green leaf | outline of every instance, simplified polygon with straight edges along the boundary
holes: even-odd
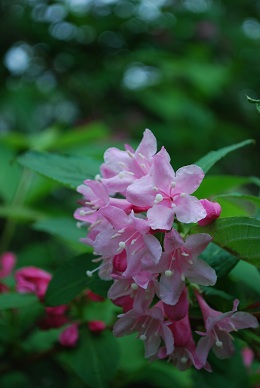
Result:
[[[225,291],[216,289],[215,287],[200,286],[200,287],[205,295],[208,296],[218,296],[222,298],[222,299],[229,300],[233,300],[234,298],[235,297],[231,295],[226,293]]]
[[[35,295],[27,294],[6,293],[0,295],[0,310],[12,309],[17,308],[23,308],[39,303],[38,299]]]
[[[260,206],[260,197],[253,196],[251,195],[247,195],[239,193],[233,193],[229,194],[224,194],[218,195],[213,198],[213,200],[218,200],[219,198],[230,199],[236,199],[250,202],[254,204],[255,205]]]
[[[22,155],[17,158],[18,163],[42,175],[72,188],[75,188],[87,179],[94,179],[95,176],[99,171],[100,162],[92,158],[85,156],[81,156],[59,155],[51,153],[42,153],[34,151],[30,151]]]
[[[77,244],[83,248],[85,252],[88,247],[79,242],[79,239],[85,237],[86,231],[82,229],[77,228],[76,221],[72,218],[67,218],[63,217],[59,218],[51,218],[39,221],[34,224],[33,227],[35,230],[42,231],[49,233],[60,238],[76,245]]]
[[[93,256],[90,254],[82,254],[74,258],[67,262],[55,272],[51,281],[49,284],[45,297],[45,303],[49,306],[56,306],[67,303],[80,294],[83,290],[88,288],[99,295],[105,297],[112,282],[101,280],[95,272],[91,278],[86,275],[87,270],[92,270],[98,267],[98,264],[92,262]]]
[[[260,179],[257,177],[243,177],[239,176],[219,175],[206,175],[199,187],[196,191],[196,197],[201,198],[210,198],[216,195],[223,194],[231,190],[233,190],[244,185],[250,184],[254,184],[260,187]]]
[[[16,221],[26,222],[27,221],[34,221],[45,218],[45,214],[37,210],[32,209],[27,206],[21,205],[15,205],[17,204],[13,205],[0,206],[0,217],[9,218]]]
[[[242,142],[235,144],[234,145],[225,147],[216,151],[211,151],[205,156],[197,161],[195,164],[201,167],[204,172],[204,173],[208,172],[213,165],[228,154],[229,153],[250,144],[254,144],[254,140],[250,139],[249,139]]]
[[[192,233],[199,233],[197,232],[209,233],[213,238],[213,242],[240,259],[244,260],[260,268],[260,221],[254,218],[242,217],[231,217],[229,218],[225,218],[219,219],[204,227],[197,226],[192,229]]]
[[[201,255],[201,258],[208,263],[211,267],[215,269],[218,278],[227,275],[236,265],[239,261],[236,257],[231,254],[213,243],[210,243]]]
[[[113,377],[118,365],[119,359],[119,346],[116,339],[110,331],[106,330],[97,335],[92,334],[86,328],[80,332],[80,340],[77,347],[66,353],[63,358],[65,362],[67,362],[78,376],[83,380],[88,387],[99,388],[107,388]]]

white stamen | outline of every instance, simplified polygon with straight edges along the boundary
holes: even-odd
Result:
[[[174,271],[170,270],[166,270],[164,274],[165,274],[166,277],[171,277],[173,275]]]
[[[118,164],[124,167],[127,165],[123,162],[118,162]]]
[[[122,170],[118,175],[119,178],[122,179],[125,177],[125,174]]]
[[[187,195],[185,193],[181,193],[180,196],[182,198],[183,198]]]
[[[185,281],[185,275],[183,274],[181,274],[181,280],[184,281]]]
[[[174,188],[176,187],[176,182],[172,181],[171,183],[171,187]]]
[[[95,176],[95,180],[99,181],[100,179],[101,181],[101,176],[102,175],[98,174]]]
[[[121,233],[120,234],[124,232],[125,230],[125,228],[122,229],[117,231],[119,232],[117,233]]]
[[[143,159],[145,159],[145,157],[142,153],[138,153],[139,156]]]
[[[185,257],[189,257],[189,254],[185,252],[181,252],[181,255]]]
[[[220,341],[218,339],[215,343],[216,346],[218,347],[222,347],[223,345],[224,344]]]
[[[132,158],[134,158],[135,155],[131,152],[132,151],[127,150],[127,154]]]
[[[82,223],[81,222],[77,222],[76,225],[77,228],[80,229],[82,225]]]
[[[88,277],[92,277],[92,271],[87,270],[86,273]]]
[[[180,359],[180,360],[182,364],[185,364],[187,362],[187,358],[185,356]]]
[[[119,247],[124,249],[126,246],[125,242],[124,241],[120,241],[118,245],[119,245]]]
[[[163,196],[161,194],[157,194],[155,197],[154,203],[161,203],[159,202],[163,201]]]
[[[139,340],[145,341],[147,339],[146,335],[142,334],[142,336],[141,334],[139,338],[141,339]]]
[[[138,289],[138,285],[136,283],[132,283],[131,286],[131,287],[133,290],[137,290]]]
[[[112,237],[111,235],[111,239],[117,238],[118,237],[122,235],[119,233],[114,234]]]
[[[156,191],[157,193],[158,189],[155,185],[152,189],[154,190],[152,191]]]
[[[131,245],[134,245],[137,240],[138,239],[134,239],[131,241]]]
[[[142,163],[141,166],[144,170],[145,168],[146,167],[144,163]]]
[[[173,202],[171,205],[172,208],[175,208],[176,206],[175,202],[174,204]]]
[[[96,210],[84,211],[86,210],[81,209],[79,213],[81,217],[82,216],[90,215],[94,213],[95,213]]]
[[[193,262],[190,258],[188,261],[192,266]]]

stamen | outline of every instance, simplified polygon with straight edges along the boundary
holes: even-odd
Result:
[[[91,271],[87,270],[86,273],[86,274],[88,277],[92,277],[93,273],[94,273],[100,269],[100,266]]]
[[[127,154],[132,158],[134,158],[135,155],[129,150],[127,150]]]
[[[185,356],[180,359],[180,360],[182,364],[185,364],[187,362],[187,358]]]
[[[146,159],[144,155],[142,153],[138,153],[138,154],[142,159]]]
[[[174,271],[168,269],[168,271],[167,269],[164,273],[166,277],[171,277],[174,273]]]
[[[125,230],[125,228],[124,228],[120,230],[118,230],[118,233],[123,233]]]
[[[77,221],[76,226],[79,230],[83,224],[84,223],[78,222]]]
[[[147,339],[146,335],[142,334],[142,336],[141,334],[139,338],[141,339],[139,340],[145,341]]]
[[[215,342],[215,345],[218,347],[222,347],[223,345],[222,341],[218,340]]]
[[[161,194],[157,194],[155,197],[154,203],[161,203],[159,202],[163,201],[163,196]]]
[[[153,191],[158,191],[159,189],[155,186],[153,186],[152,190],[153,188]]]
[[[131,241],[131,245],[134,245],[137,240],[137,239],[138,238],[134,239]]]
[[[181,193],[180,196],[182,198],[183,198],[187,195],[185,193]]]
[[[176,182],[172,181],[171,183],[171,187],[174,188],[176,187]]]
[[[144,163],[142,163],[141,166],[144,170],[145,168],[146,167]]]
[[[187,257],[189,257],[189,254],[186,252],[181,252],[181,255]]]
[[[171,205],[172,208],[175,208],[176,206],[175,202],[174,204],[173,202]]]
[[[125,174],[122,170],[118,175],[119,178],[122,179],[125,177]]]
[[[86,210],[81,209],[79,213],[81,217],[82,216],[90,215],[94,213],[95,213],[96,210],[84,211]]]
[[[127,165],[123,162],[118,162],[118,164],[124,167]]]
[[[111,235],[111,239],[117,238],[117,237],[121,236],[121,233],[118,233],[114,234],[112,237]]]
[[[95,179],[96,180],[98,181],[101,180],[101,175],[100,174],[96,174]]]
[[[132,283],[131,286],[131,287],[133,290],[137,290],[138,289],[138,285],[136,283]]]
[[[182,272],[181,276],[181,280],[184,281],[185,281],[185,276]]]
[[[126,246],[125,242],[124,241],[120,241],[118,245],[119,245],[119,247],[124,249]]]

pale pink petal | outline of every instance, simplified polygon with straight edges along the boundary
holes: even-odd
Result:
[[[206,286],[215,284],[217,280],[217,278],[215,270],[208,264],[205,261],[198,259],[194,265],[190,265],[185,271],[185,275],[189,280],[191,282],[197,284]]]
[[[166,207],[159,204],[160,205],[156,205],[148,210],[147,213],[148,220],[150,227],[154,230],[158,229],[163,230],[171,230],[174,219],[174,210],[171,208]]]
[[[192,194],[198,188],[202,181],[204,177],[204,173],[203,171],[199,166],[195,165],[190,165],[182,167],[176,171],[176,184],[178,188],[179,191],[188,194]]]
[[[230,319],[230,320],[237,330],[247,328],[257,328],[259,325],[257,318],[252,315],[252,314],[244,312],[238,312],[234,313]]]
[[[197,234],[189,235],[186,239],[185,243],[185,247],[189,249],[191,252],[191,254],[192,258],[197,257],[205,250],[208,245],[212,240],[212,238],[209,234],[203,233],[199,233]]]
[[[160,288],[159,295],[162,301],[167,304],[170,305],[175,305],[178,301],[181,294],[185,286],[184,280],[183,282],[178,271],[174,271],[173,275],[171,276],[167,276],[163,274],[161,275],[160,282]]]
[[[201,338],[198,342],[196,349],[196,351],[199,361],[204,365],[206,364],[207,358],[210,350],[214,344],[215,340],[216,339],[212,336],[208,336]]]
[[[155,137],[152,132],[148,129],[145,129],[144,133],[143,138],[140,143],[136,150],[135,154],[137,155],[140,153],[145,156],[148,160],[156,153],[157,149],[157,141]]]
[[[195,223],[201,219],[206,217],[206,212],[204,208],[196,197],[187,195],[183,197],[179,196],[176,200],[175,205],[176,203],[175,211],[176,217],[180,222],[187,223]]]
[[[153,189],[153,184],[152,179],[150,175],[146,175],[141,178],[136,180],[129,186],[128,187],[126,193],[126,197],[127,201],[137,206],[144,207],[146,207],[153,206],[156,194],[156,193]]]
[[[166,148],[162,147],[161,151],[156,154],[153,159],[153,165],[151,171],[151,173],[153,177],[153,182],[154,186],[160,188],[161,190],[169,192],[169,190],[171,186],[171,182],[175,180],[175,173],[170,163],[170,157],[168,153],[165,149]]]

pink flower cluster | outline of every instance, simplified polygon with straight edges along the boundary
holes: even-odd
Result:
[[[59,343],[65,347],[74,347],[78,341],[79,335],[79,331],[78,329],[79,323],[69,316],[70,310],[70,305],[61,305],[54,307],[45,307],[45,314],[38,323],[40,328],[43,330],[47,330],[53,328],[60,328],[64,326],[64,328],[59,337]],[[53,276],[48,272],[37,267],[30,266],[21,268],[15,271],[16,291],[23,294],[31,293],[36,295],[41,302],[44,303],[44,298],[49,284]],[[5,252],[0,258],[0,279],[9,276],[12,272],[16,263],[16,258],[14,254],[10,252]],[[90,321],[87,323],[90,331],[97,333],[102,331],[107,327],[103,321]],[[101,301],[104,299],[89,290],[87,290],[85,294],[85,298],[95,302]],[[0,293],[6,293],[10,291],[8,287],[4,283],[0,283]]]
[[[190,323],[188,289],[190,283],[206,286],[214,285],[217,279],[215,270],[198,257],[213,239],[209,234],[201,233],[185,236],[178,232],[179,225],[193,223],[205,225],[219,217],[221,210],[220,205],[206,200],[200,200],[192,195],[198,188],[204,177],[203,170],[196,165],[184,166],[175,172],[170,163],[170,157],[164,147],[158,152],[156,139],[150,130],[146,129],[142,140],[135,151],[127,144],[124,151],[114,148],[108,149],[104,155],[104,161],[95,180],[86,180],[78,188],[78,192],[84,196],[79,202],[81,207],[76,210],[74,216],[78,221],[78,226],[88,224],[88,235],[81,241],[93,247],[98,267],[93,271],[86,271],[89,277],[97,270],[101,279],[114,281],[107,295],[116,305],[122,306],[123,311],[114,327],[114,333],[117,337],[135,332],[145,346],[145,357],[152,359],[159,358],[169,358],[181,371],[193,364],[197,369],[204,368],[210,371],[207,356],[211,347],[221,359],[230,355],[232,351],[230,331],[246,327],[256,327],[257,323],[256,319],[248,313],[236,313],[237,301],[231,313],[222,314],[211,309],[198,293],[197,297],[205,320],[206,333],[200,333],[203,337],[196,346],[193,338]]]

